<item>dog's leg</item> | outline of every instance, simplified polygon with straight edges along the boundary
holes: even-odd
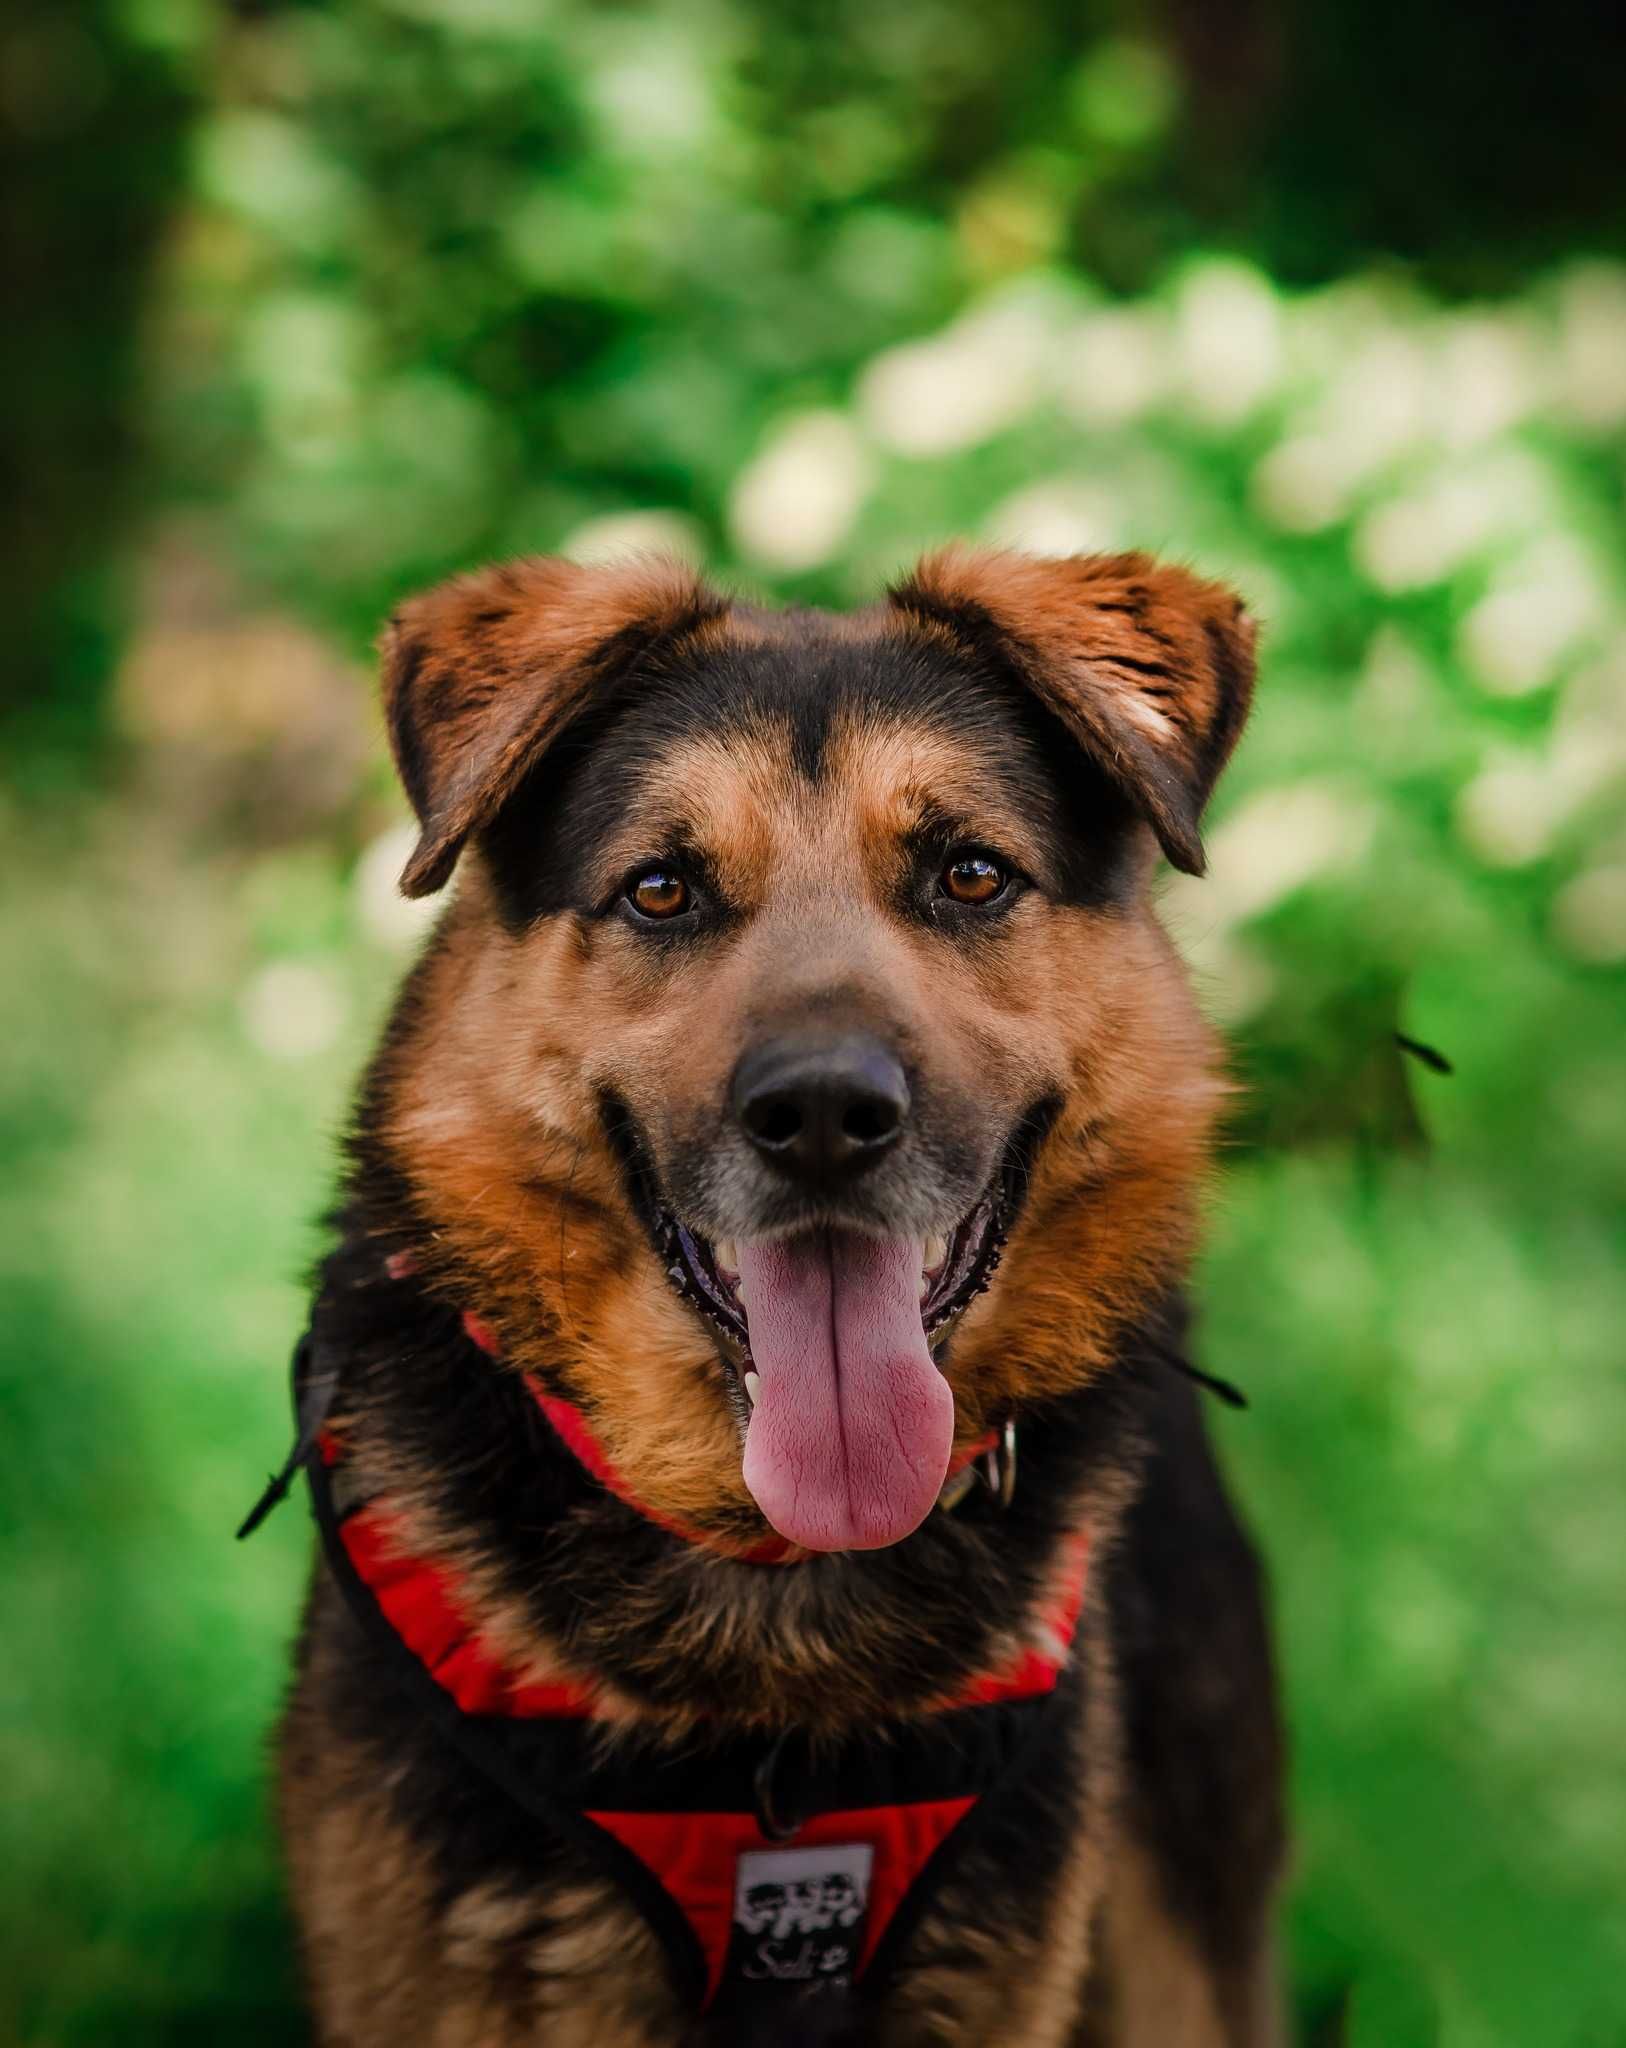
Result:
[[[323,1709],[322,1686],[332,1675],[333,1634],[349,1627],[327,1582],[320,1580],[302,1650],[300,1675],[281,1730],[279,1785],[280,1817],[307,1987],[319,2048],[674,2048],[684,2032],[656,1937],[631,1904],[605,1880],[556,1872],[544,1883],[475,1866],[459,1881],[454,1860],[406,1827],[391,1804],[389,1756],[362,1746]]]
[[[673,2048],[681,2029],[653,2017],[663,1979],[662,1960],[653,1938],[624,1902],[597,1883],[526,1893],[495,1883],[478,1884],[442,1902],[431,1883],[421,1851],[376,1803],[352,1793],[340,1805],[315,1818],[291,1851],[307,1978],[320,2048],[397,2048],[415,2042],[426,2048]]]
[[[1155,1871],[1139,1846],[1126,1841],[1115,1860],[1101,1927],[1102,1990],[1077,2048],[1284,2048],[1285,2039],[1272,1942],[1266,1935],[1255,1955],[1221,1977],[1202,1954],[1194,1935],[1170,1913],[1160,1894]]]
[[[1261,1571],[1228,1500],[1190,1387],[1170,1384],[1159,1389],[1157,1422],[1143,1490],[1130,1514],[1112,1569],[1116,1659],[1123,1723],[1124,1794],[1103,1919],[1102,2021],[1094,2038],[1118,2048],[1278,2048],[1282,2035],[1272,1951],[1275,1896],[1283,1860],[1282,1751]]]

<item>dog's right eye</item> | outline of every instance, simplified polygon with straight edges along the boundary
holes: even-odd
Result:
[[[653,866],[634,877],[626,889],[626,899],[641,916],[656,921],[666,920],[683,914],[690,906],[691,898],[688,886],[681,876],[667,867]]]

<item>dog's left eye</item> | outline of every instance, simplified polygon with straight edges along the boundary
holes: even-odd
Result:
[[[665,867],[653,866],[633,878],[626,888],[626,898],[640,915],[655,920],[666,920],[680,915],[690,907],[691,897],[688,885],[680,875]]]
[[[972,853],[962,853],[953,858],[943,869],[939,883],[942,893],[956,903],[973,906],[986,906],[1003,894],[1010,880],[1008,872],[996,861],[984,855]]]

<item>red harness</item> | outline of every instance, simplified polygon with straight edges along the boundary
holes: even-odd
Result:
[[[968,1782],[961,1762],[943,1765],[941,1784],[910,1782],[907,1796],[886,1796],[898,1758],[852,1783],[880,1785],[882,1796],[822,1808],[785,1830],[763,1809],[764,1768],[771,1776],[778,1745],[750,1781],[756,1795],[718,1809],[682,1802],[644,1808],[584,1799],[572,1816],[622,1846],[677,1908],[698,1951],[701,2005],[711,2005],[727,1977],[733,1995],[756,1999],[819,1977],[839,1987],[862,1975],[935,1854],[993,1784],[1015,1766],[1011,1728],[1057,1688],[1083,1605],[1089,1544],[1082,1534],[1071,1541],[1032,1645],[941,1702],[939,1713],[912,1727],[952,1737],[939,1746],[946,1757],[980,1749],[997,1760]],[[332,1484],[345,1460],[342,1438],[322,1427],[307,1466],[330,1561],[353,1605],[365,1602],[453,1711],[453,1733],[522,1724],[562,1739],[613,1711],[591,1679],[536,1676],[520,1668],[481,1629],[463,1587],[447,1565],[414,1551],[386,1497],[336,1506]],[[648,1509],[622,1483],[580,1410],[526,1381],[543,1414],[586,1471],[627,1504],[677,1537],[717,1547],[710,1539]],[[738,1562],[789,1564],[805,1555],[777,1538],[733,1557]],[[471,1315],[464,1326],[482,1350],[495,1351],[490,1331]],[[979,1443],[957,1461],[961,1467],[988,1447]]]

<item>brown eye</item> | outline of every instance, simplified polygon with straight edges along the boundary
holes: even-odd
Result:
[[[942,891],[956,902],[973,906],[986,905],[1001,894],[1007,883],[1007,873],[994,861],[979,855],[963,855],[953,860],[944,870],[941,879]]]
[[[668,919],[679,915],[690,906],[690,893],[687,885],[680,876],[664,868],[654,867],[639,875],[627,889],[628,899],[641,914],[652,919]]]

